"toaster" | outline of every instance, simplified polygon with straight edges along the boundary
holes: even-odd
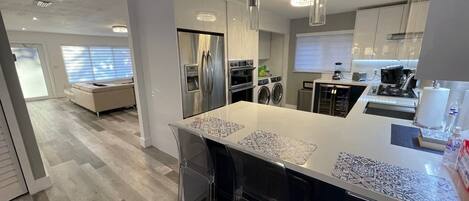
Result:
[[[367,79],[367,73],[363,72],[354,72],[352,76],[352,80],[355,81],[366,81]]]

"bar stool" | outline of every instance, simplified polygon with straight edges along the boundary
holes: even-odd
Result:
[[[214,182],[214,170],[211,157],[205,140],[202,136],[194,134],[184,129],[176,128],[170,125],[177,142],[179,153],[180,173],[178,199],[180,201],[213,201],[213,193],[215,185]]]
[[[289,201],[289,192],[287,175],[284,164],[272,161],[263,160],[252,155],[238,150],[237,148],[227,145],[227,149],[233,160],[235,168],[235,177],[234,200],[264,201]]]
[[[233,201],[233,191],[235,183],[235,178],[234,180],[235,172],[232,158],[228,151],[225,145],[211,140],[206,138],[206,142],[210,151],[211,157],[213,159],[214,173],[214,179],[216,186],[214,193],[214,199],[218,201]]]

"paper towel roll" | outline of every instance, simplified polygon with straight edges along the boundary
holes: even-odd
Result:
[[[461,105],[460,112],[460,118],[458,122],[458,126],[462,127],[463,130],[465,130],[469,129],[469,90],[466,90],[465,92],[463,101]]]
[[[446,109],[450,92],[450,90],[446,88],[425,87],[423,90],[421,99],[418,108],[416,116],[416,123],[421,126],[428,128],[441,128],[444,120],[445,119]]]

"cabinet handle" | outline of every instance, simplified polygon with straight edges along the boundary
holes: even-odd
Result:
[[[357,194],[349,191],[346,191],[347,195],[348,195],[355,198],[366,201],[375,201],[369,198],[367,198],[363,196]]]

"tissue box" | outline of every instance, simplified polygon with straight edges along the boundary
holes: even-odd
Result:
[[[459,174],[467,191],[469,191],[469,140],[464,140],[463,144],[461,147],[457,162],[457,171]]]

